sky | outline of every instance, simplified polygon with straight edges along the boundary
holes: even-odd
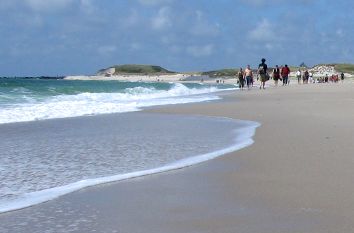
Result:
[[[94,74],[97,70],[119,64],[149,64],[158,65],[173,71],[203,71],[227,68],[244,67],[248,64],[258,66],[262,57],[266,58],[268,66],[285,64],[298,65],[303,62],[310,66],[320,63],[354,63],[354,1],[350,0],[171,0],[0,0],[0,76],[42,76]]]

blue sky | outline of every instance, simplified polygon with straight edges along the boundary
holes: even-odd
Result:
[[[0,76],[92,74],[98,70],[116,64],[156,64],[175,71],[195,71],[244,66],[248,64],[255,66],[259,64],[262,57],[266,57],[268,65],[283,64],[299,65],[302,61],[309,65],[321,63],[354,63],[354,1],[347,0],[176,0],[0,0]]]

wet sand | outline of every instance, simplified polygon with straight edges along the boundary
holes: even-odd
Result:
[[[262,90],[240,91],[223,96],[225,100],[213,102],[153,108],[147,111],[170,114],[194,114],[213,116],[223,116],[237,119],[257,121],[261,123],[254,138],[255,142],[252,146],[204,163],[175,171],[85,189],[37,206],[0,215],[0,232],[132,232],[136,233],[177,232],[251,232],[274,233],[279,232],[354,232],[354,151],[353,140],[354,118],[354,83],[338,84],[295,85]]]

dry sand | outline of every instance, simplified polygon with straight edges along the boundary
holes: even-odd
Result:
[[[223,101],[156,108],[148,111],[172,114],[200,114],[214,116],[222,116],[257,121],[262,124],[257,130],[254,145],[208,162],[176,171],[86,189],[31,208],[0,215],[0,232],[67,232],[71,229],[75,232],[164,233],[176,232],[245,233],[281,233],[318,232],[343,233],[354,232],[354,149],[353,140],[354,118],[354,84],[329,84],[297,85],[259,90],[244,91],[225,95]]]

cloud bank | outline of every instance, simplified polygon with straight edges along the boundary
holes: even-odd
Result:
[[[193,1],[151,0],[113,1],[105,0],[1,0],[0,5],[0,33],[7,36],[0,37],[0,51],[2,55],[0,62],[1,76],[77,74],[90,74],[101,68],[117,64],[133,63],[156,64],[176,71],[203,70],[243,66],[247,64],[258,65],[260,57],[266,57],[269,65],[286,63],[297,65],[303,62],[307,64],[341,62],[354,63],[353,52],[354,17],[350,9],[354,8],[354,2],[341,0],[335,2],[329,1],[299,0],[295,1],[285,0],[275,0],[205,1],[199,0]]]

